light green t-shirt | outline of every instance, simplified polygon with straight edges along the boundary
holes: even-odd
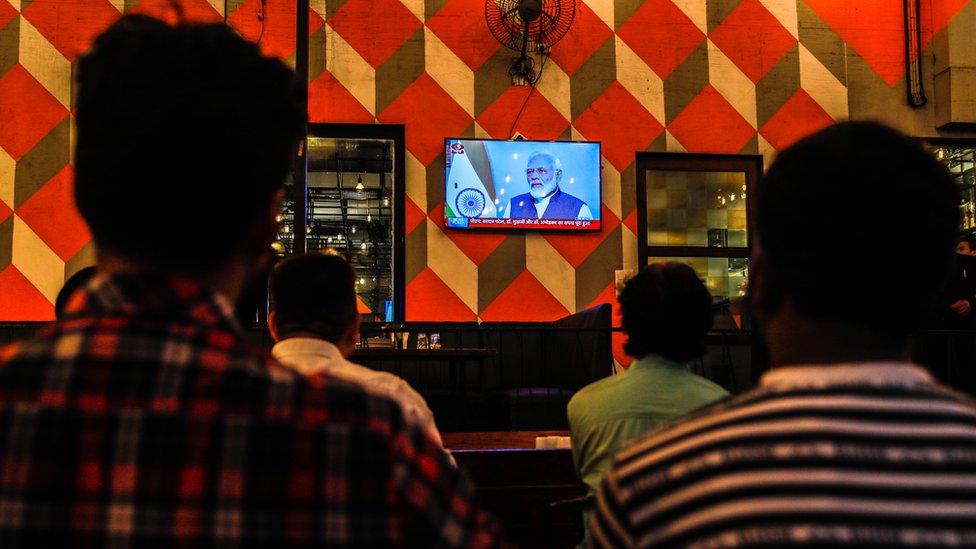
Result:
[[[572,450],[576,469],[591,494],[595,493],[611,465],[615,454],[633,440],[653,430],[671,423],[690,412],[727,396],[727,391],[720,386],[691,372],[684,366],[655,355],[647,355],[631,364],[626,371],[597,381],[583,388],[573,396],[568,405],[568,416],[572,441]]]

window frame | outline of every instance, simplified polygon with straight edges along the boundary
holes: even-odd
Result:
[[[725,154],[644,152],[637,154],[636,169],[638,261],[639,268],[646,267],[649,258],[666,257],[745,258],[749,258],[753,242],[753,233],[756,225],[754,217],[756,209],[754,202],[757,187],[764,171],[763,156],[750,154]],[[746,217],[747,245],[743,247],[726,247],[649,245],[647,230],[647,183],[646,174],[650,171],[740,172],[745,174],[747,198],[746,203]]]

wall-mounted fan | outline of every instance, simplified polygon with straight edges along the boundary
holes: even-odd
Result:
[[[549,48],[565,36],[574,20],[577,0],[486,0],[485,9],[486,20],[491,33],[500,43],[520,54],[514,58],[509,72],[513,79],[519,79],[528,84],[534,84],[537,78],[533,60],[528,53],[546,53]]]

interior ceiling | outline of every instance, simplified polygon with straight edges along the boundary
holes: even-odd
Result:
[[[308,167],[309,171],[343,172],[350,173],[393,173],[392,142],[384,140],[311,138],[309,142]]]

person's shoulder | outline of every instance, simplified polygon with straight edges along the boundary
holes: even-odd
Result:
[[[674,422],[653,431],[635,441],[617,455],[614,461],[616,468],[637,460],[643,456],[659,453],[663,448],[683,442],[702,434],[727,425],[737,417],[739,409],[765,396],[765,391],[757,389],[734,396],[725,396],[692,411]]]
[[[392,399],[407,407],[427,409],[426,401],[407,381],[393,373],[375,370],[353,363],[348,364],[356,368],[360,377],[359,381],[365,390],[376,392]]]
[[[728,390],[712,380],[688,370],[682,370],[686,376],[686,382],[693,385],[698,391],[708,397],[712,397],[712,400],[729,396]]]
[[[592,411],[593,407],[601,407],[609,403],[613,400],[611,396],[617,386],[619,386],[623,379],[619,374],[614,374],[603,378],[590,383],[579,390],[571,397],[567,405],[567,410],[570,415],[577,416],[584,412]]]
[[[560,186],[560,192],[567,198],[580,203],[581,204],[585,204],[585,201],[584,201],[575,195],[569,192],[568,192]]]

